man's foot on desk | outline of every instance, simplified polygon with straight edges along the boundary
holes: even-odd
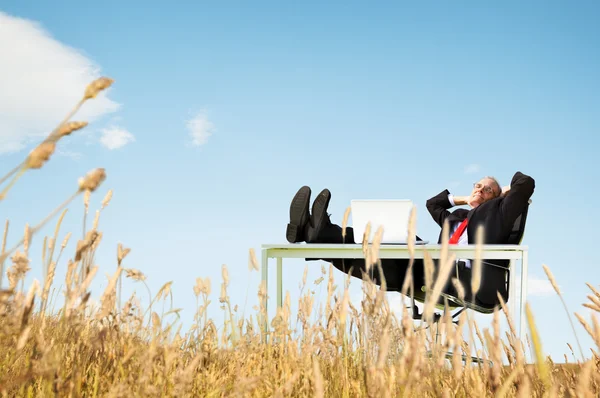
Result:
[[[323,229],[330,223],[329,216],[327,213],[328,206],[332,195],[328,189],[323,189],[316,198],[313,204],[310,219],[310,221],[306,227],[306,243],[316,243]]]
[[[290,209],[290,221],[287,225],[286,234],[287,241],[291,243],[296,243],[304,241],[306,232],[305,230],[310,216],[309,209],[311,190],[308,186],[303,186],[298,191],[291,202]]]

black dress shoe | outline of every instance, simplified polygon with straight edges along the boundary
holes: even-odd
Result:
[[[332,195],[328,189],[324,189],[315,199],[313,203],[310,219],[310,221],[306,228],[306,243],[312,243],[316,242],[323,228],[329,221],[329,216],[327,213],[328,206]]]
[[[311,189],[307,186],[303,186],[298,191],[291,202],[290,209],[290,222],[287,224],[286,237],[289,243],[296,243],[304,241],[305,234],[306,234],[305,230],[310,216],[309,211],[309,206],[311,193]]]

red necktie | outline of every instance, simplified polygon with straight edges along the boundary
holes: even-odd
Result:
[[[457,244],[459,239],[467,225],[468,219],[467,217],[466,219],[461,222],[463,223],[461,223],[453,234],[449,241],[449,244]]]

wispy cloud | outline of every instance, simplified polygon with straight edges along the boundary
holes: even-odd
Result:
[[[103,146],[110,150],[118,149],[126,145],[131,142],[135,142],[135,137],[128,131],[120,127],[113,126],[101,130],[102,135],[101,136],[100,141]]]
[[[19,18],[0,12],[0,52],[3,60],[0,64],[0,138],[0,153],[16,152],[22,150],[32,142],[37,142],[51,131],[80,99],[88,83],[100,76],[98,66],[80,52],[53,38],[35,21]],[[104,115],[116,111],[121,106],[107,97],[107,92],[103,92],[96,98],[86,103],[74,118],[91,122]]]
[[[534,276],[529,276],[527,284],[527,292],[528,296],[533,296],[542,297],[556,294],[550,282],[545,278],[538,277]]]
[[[465,167],[464,172],[467,174],[472,174],[476,173],[480,171],[480,165],[476,164],[470,164]]]
[[[528,275],[527,284],[527,295],[531,297],[543,297],[556,294],[550,282],[545,277],[541,277],[533,275]],[[515,282],[515,287],[517,292],[521,292],[521,282],[518,276]]]
[[[192,145],[197,146],[201,146],[205,144],[214,131],[214,127],[213,122],[209,121],[205,111],[200,111],[191,119],[187,122],[186,126],[188,130]]]
[[[62,156],[78,161],[76,160],[80,160],[82,158],[82,154],[80,152],[76,152],[67,150],[63,150],[57,149],[56,153],[58,156]]]

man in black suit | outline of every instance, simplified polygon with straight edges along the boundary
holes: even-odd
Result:
[[[427,201],[426,207],[434,220],[441,228],[447,219],[450,229],[450,244],[475,244],[475,237],[478,226],[482,225],[484,230],[483,244],[507,244],[515,221],[526,209],[535,187],[534,179],[520,172],[515,172],[510,185],[502,189],[494,177],[485,177],[475,184],[469,196],[454,196],[446,189]],[[354,237],[352,227],[346,227],[346,237],[342,237],[342,227],[331,223],[327,210],[331,197],[330,191],[326,188],[316,197],[309,214],[309,206],[311,191],[309,187],[304,186],[295,194],[290,207],[290,221],[287,226],[286,237],[290,243],[304,242],[309,243],[354,243]],[[457,270],[459,278],[466,292],[465,299],[486,306],[498,305],[497,292],[506,300],[508,294],[505,283],[505,271],[501,268],[490,265],[482,266],[481,286],[475,297],[471,297],[470,287],[471,275],[471,265],[469,260],[457,260]],[[409,264],[409,259],[382,259],[381,265],[388,291],[401,291]],[[361,278],[366,269],[364,259],[324,259],[343,272],[351,272],[354,277]],[[424,285],[424,266],[422,260],[414,259],[412,273],[415,287]],[[507,267],[508,260],[483,260],[488,263]],[[380,286],[381,280],[375,266],[370,277]],[[469,210],[460,208],[450,212],[451,207],[468,204]],[[454,293],[450,280],[443,291]],[[441,243],[442,231],[437,242]]]

